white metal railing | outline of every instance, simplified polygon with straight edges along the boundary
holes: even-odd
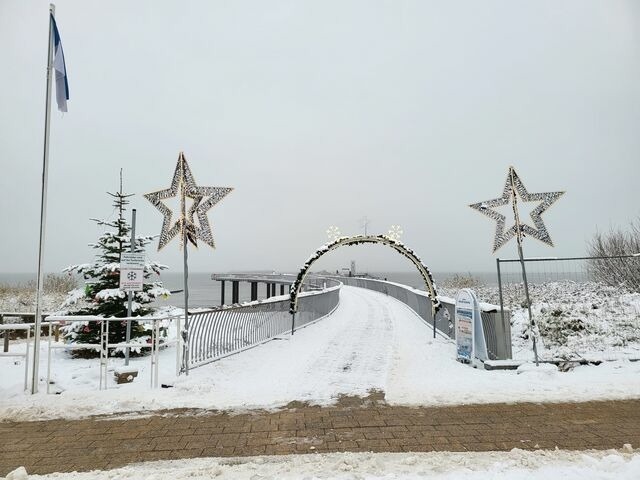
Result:
[[[92,349],[99,352],[100,366],[100,375],[99,390],[106,389],[108,385],[107,378],[108,368],[109,350],[117,348],[151,348],[150,363],[150,388],[158,388],[158,373],[161,323],[173,319],[177,319],[176,338],[165,340],[162,344],[163,348],[177,343],[176,353],[177,351],[176,368],[178,374],[180,366],[180,320],[183,316],[177,315],[158,317],[140,317],[106,318],[94,316],[87,316],[53,315],[45,318],[45,322],[48,326],[47,377],[47,393],[50,393],[52,360],[52,349]],[[82,343],[69,343],[61,345],[55,345],[52,341],[52,326],[81,322],[98,323],[100,327],[100,343],[96,344]],[[151,333],[151,341],[148,347],[132,342],[123,342],[113,343],[109,342],[109,322],[121,322],[130,320],[152,324]]]
[[[439,296],[438,297],[441,307],[434,317],[431,305],[431,300],[426,291],[419,290],[403,284],[383,280],[364,277],[353,277],[331,276],[331,278],[335,278],[347,285],[376,291],[393,297],[405,304],[411,309],[428,324],[433,328],[434,335],[439,334],[447,338],[454,338],[454,332],[451,321],[454,317],[454,305],[451,299]]]
[[[342,283],[332,279],[318,279],[306,287],[318,289],[300,293],[300,308],[296,316],[292,317],[288,308],[289,296],[279,296],[260,301],[212,310],[206,310],[189,314],[190,322],[188,337],[184,354],[183,371],[201,366],[261,344],[281,335],[314,322],[330,314],[339,305],[339,293]]]
[[[24,390],[27,390],[28,373],[29,363],[30,334],[33,324],[14,323],[10,324],[0,324],[0,331],[3,331],[8,340],[9,331],[16,330],[23,330],[27,332],[26,341],[26,348],[25,353],[17,353],[8,351],[8,350],[0,352],[0,356],[9,357],[20,357],[24,358]]]
[[[109,352],[116,348],[150,348],[150,388],[158,388],[159,347],[176,346],[176,377],[190,367],[196,367],[255,346],[288,331],[308,325],[332,312],[338,306],[340,282],[333,280],[312,278],[307,286],[310,290],[299,295],[303,306],[293,319],[286,308],[288,295],[221,309],[191,312],[189,316],[191,321],[190,332],[184,331],[184,315],[166,315],[158,317],[141,317],[107,318],[95,316],[61,315],[50,315],[43,319],[43,327],[48,328],[47,351],[47,393],[50,393],[53,364],[52,352],[57,349],[70,350],[90,349],[99,352],[99,390],[108,389]],[[131,342],[121,342],[113,343],[109,341],[109,323],[129,320],[151,324],[151,343],[147,346]],[[100,327],[100,343],[59,343],[53,341],[54,331],[58,333],[59,327],[77,322],[98,323]],[[167,339],[160,345],[160,329],[163,321],[176,321],[175,337]],[[30,331],[34,324],[0,324],[0,330],[18,329]],[[25,357],[25,389],[28,381],[28,369],[29,341],[27,341],[27,353],[10,355]]]
[[[454,321],[455,317],[455,300],[444,296],[438,296],[441,307],[434,317],[431,312],[430,300],[426,292],[402,284],[375,279],[360,277],[331,277],[338,279],[346,285],[369,289],[380,292],[395,298],[405,304],[410,308],[428,324],[432,326],[436,332],[446,338],[455,339]],[[481,303],[481,320],[490,359],[510,359],[512,354],[511,340],[510,313],[507,309],[503,311],[504,315],[500,315],[500,306]]]
[[[26,324],[33,324],[35,316],[35,312],[24,312],[8,311],[0,312],[0,324],[17,324],[21,323]],[[9,336],[7,332],[4,337],[3,348],[3,352],[8,352],[9,348]],[[50,313],[42,314],[42,318],[43,318]],[[22,328],[17,330],[23,330]]]

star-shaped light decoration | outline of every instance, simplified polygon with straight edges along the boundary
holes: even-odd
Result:
[[[339,228],[335,226],[330,226],[327,230],[326,232],[328,237],[330,241],[334,241],[341,236],[341,234]]]
[[[386,236],[387,237],[395,241],[399,241],[403,233],[403,231],[399,225],[391,225],[391,226]]]
[[[553,243],[541,216],[564,192],[528,193],[525,187],[513,167],[509,167],[508,175],[504,187],[502,196],[498,198],[468,205],[496,221],[496,229],[493,248],[493,253],[515,236],[520,242],[523,235],[527,235],[551,246]],[[531,213],[531,217],[534,227],[520,221],[517,205],[518,198],[524,202],[541,202]],[[509,204],[513,205],[515,224],[505,230],[505,215],[492,209]]]
[[[197,186],[183,153],[180,152],[171,185],[168,189],[158,191],[143,195],[163,214],[163,223],[159,241],[158,251],[172,240],[176,235],[180,234],[181,246],[183,246],[183,239],[186,235],[187,241],[197,247],[197,241],[200,240],[215,249],[215,244],[206,212],[234,189],[229,187],[215,187]],[[173,212],[161,201],[180,195],[180,210],[179,217],[173,225],[171,223]],[[192,199],[192,206],[187,210],[187,198]]]

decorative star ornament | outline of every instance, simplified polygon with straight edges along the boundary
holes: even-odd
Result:
[[[391,226],[386,236],[391,239],[395,241],[399,241],[403,233],[403,232],[402,228],[398,225],[391,225]]]
[[[148,200],[163,214],[163,223],[159,241],[158,251],[172,240],[176,235],[180,234],[181,244],[184,248],[184,237],[197,248],[197,241],[200,240],[215,249],[215,243],[206,212],[234,189],[229,187],[217,187],[197,186],[183,152],[180,152],[170,188],[143,195]],[[176,196],[180,197],[180,211],[177,220],[172,224],[173,212],[161,201]],[[193,200],[191,205],[187,211],[187,198]]]
[[[329,240],[333,241],[340,237],[341,235],[339,228],[335,226],[330,226],[327,230],[326,232]]]
[[[527,235],[551,246],[553,243],[541,216],[564,192],[529,193],[526,189],[513,167],[510,167],[501,197],[469,205],[469,206],[496,221],[496,228],[493,249],[493,253],[515,236],[520,243],[523,236]],[[541,202],[530,214],[534,226],[525,223],[521,223],[517,206],[518,199],[524,202]],[[514,212],[514,225],[505,230],[505,215],[492,209],[502,206],[512,204]]]

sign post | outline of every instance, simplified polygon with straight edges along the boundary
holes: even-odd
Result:
[[[144,253],[137,253],[123,252],[121,255],[120,282],[120,289],[127,292],[141,291],[143,287],[145,255]]]

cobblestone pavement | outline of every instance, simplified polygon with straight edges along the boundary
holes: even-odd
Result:
[[[210,411],[176,410],[157,412],[148,416],[93,417],[88,419],[0,423],[0,476],[22,465],[31,473],[43,473],[115,468],[140,461],[216,456],[238,456],[325,452],[476,451],[522,449],[599,449],[620,448],[626,443],[640,447],[640,400],[552,404],[499,404],[434,407],[400,407],[384,404],[383,394],[373,394],[366,399],[346,397],[333,407],[316,407],[294,403],[281,410],[272,412],[259,411],[241,414]]]

